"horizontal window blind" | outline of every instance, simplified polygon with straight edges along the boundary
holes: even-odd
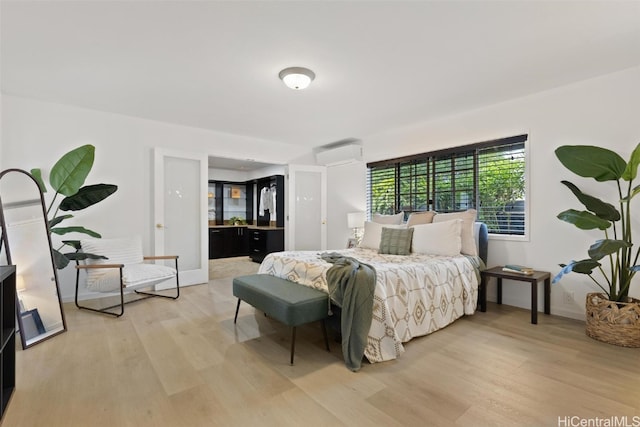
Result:
[[[368,187],[367,192],[368,218],[370,219],[372,213],[385,214],[393,214],[398,211],[397,206],[398,206],[396,194],[397,193],[396,166],[392,165],[386,167],[368,168],[368,177],[367,181]]]
[[[487,223],[490,234],[523,235],[525,230],[525,187],[525,145],[527,134],[479,143],[471,145],[367,164],[367,202],[369,219],[374,214],[392,214],[403,211],[407,214],[418,211],[433,210],[440,212],[454,212],[474,208],[478,210],[478,220]]]
[[[489,147],[479,150],[478,159],[478,176],[479,180],[478,187],[479,198],[478,219],[486,223],[491,233],[498,234],[508,234],[523,235],[525,228],[525,148],[524,143],[513,143]]]

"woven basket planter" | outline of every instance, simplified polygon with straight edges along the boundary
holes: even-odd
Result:
[[[601,293],[589,293],[586,299],[586,334],[590,337],[603,342],[620,346],[629,347],[640,347],[640,300],[629,297],[630,301],[625,303],[619,302],[609,301],[606,295]]]

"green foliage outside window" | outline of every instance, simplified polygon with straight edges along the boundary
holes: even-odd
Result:
[[[504,222],[510,223],[510,228],[524,232],[524,207],[523,203],[525,198],[525,162],[524,157],[512,157],[508,153],[499,158],[495,158],[478,171],[478,185],[480,205],[479,210],[479,221],[486,222],[490,232],[499,232]]]
[[[432,210],[443,212],[459,211],[474,208],[478,210],[478,220],[487,223],[490,232],[502,234],[524,234],[525,168],[524,145],[526,134],[514,143],[498,141],[494,146],[484,146],[474,149],[464,147],[458,152],[450,153],[442,157],[436,157],[426,154],[422,157],[369,168],[369,206],[371,213],[392,214],[400,211],[409,212]]]

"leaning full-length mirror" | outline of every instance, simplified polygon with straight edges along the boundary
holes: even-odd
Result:
[[[0,172],[0,223],[2,235],[0,257],[0,264],[16,264],[17,310],[17,319],[23,348],[27,348],[35,344],[67,330],[60,296],[57,273],[54,263],[45,205],[39,186],[30,174],[17,168]]]

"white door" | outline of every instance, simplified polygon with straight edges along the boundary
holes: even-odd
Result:
[[[207,174],[208,162],[206,154],[194,154],[159,148],[155,148],[154,153],[154,238],[155,255],[179,255],[180,285],[208,283],[207,220],[207,195],[208,187]]]
[[[326,199],[327,193],[326,166],[289,165],[288,170],[287,206],[288,222],[285,228],[287,235],[287,250],[325,250],[327,245],[327,226],[326,222],[327,212]]]

